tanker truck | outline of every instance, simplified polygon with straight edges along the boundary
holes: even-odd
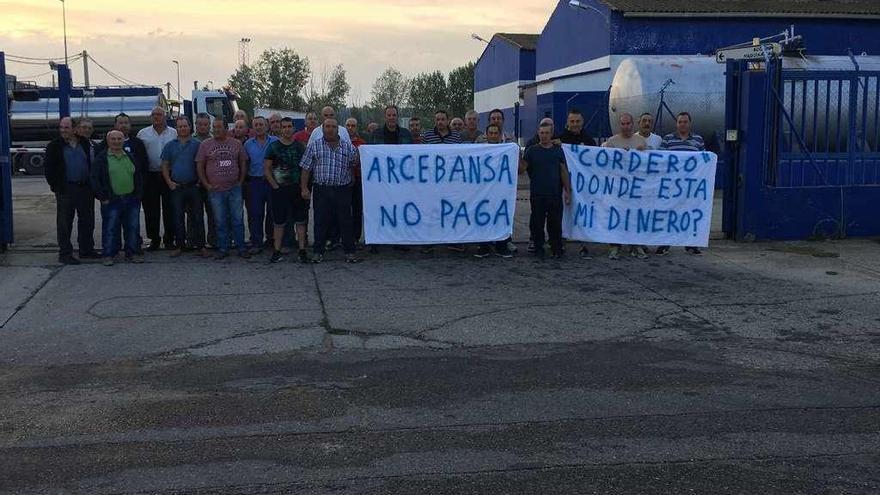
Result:
[[[43,173],[44,152],[46,144],[58,135],[59,109],[59,89],[39,87],[17,87],[10,103],[11,156],[13,172],[38,175]],[[70,99],[70,115],[75,118],[86,117],[92,120],[95,130],[94,139],[103,139],[104,135],[113,128],[116,115],[124,111],[130,118],[133,132],[151,125],[150,115],[153,108],[160,106],[168,111],[169,119],[173,120],[181,108],[165,98],[160,88],[143,86],[73,88]],[[202,112],[208,113],[212,118],[221,118],[230,126],[237,107],[235,93],[225,90],[193,90],[191,101],[183,102],[184,113],[192,119],[193,115]]]

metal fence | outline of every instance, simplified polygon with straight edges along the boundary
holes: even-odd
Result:
[[[770,84],[773,94],[768,100],[768,120],[778,125],[771,125],[771,147],[767,162],[767,185],[785,188],[842,186],[880,186],[880,96],[880,72],[852,71],[785,71],[777,72],[775,82]]]

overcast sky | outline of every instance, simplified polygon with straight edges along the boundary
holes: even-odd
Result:
[[[181,60],[181,82],[184,92],[191,90],[193,81],[223,83],[237,66],[239,38],[251,38],[251,60],[268,47],[290,47],[310,59],[313,73],[340,63],[345,66],[352,89],[349,99],[356,103],[369,100],[371,86],[377,75],[390,65],[410,76],[421,71],[438,69],[444,72],[478,58],[485,45],[470,38],[472,31],[488,39],[494,32],[523,32],[540,33],[557,0],[507,0],[494,2],[475,0],[159,0],[137,1],[101,0],[66,0],[69,55],[86,50],[108,69],[130,80],[157,86],[169,81],[176,85],[176,70],[171,59]],[[34,57],[63,57],[62,4],[57,0],[0,0],[0,49],[15,55]],[[48,67],[7,63],[7,70],[16,75],[31,76],[48,71]],[[90,72],[91,84],[120,84],[93,65]],[[72,64],[75,85],[82,84],[82,63]],[[51,75],[38,78],[41,83],[51,82]]]

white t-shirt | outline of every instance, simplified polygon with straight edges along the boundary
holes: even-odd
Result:
[[[652,150],[659,150],[662,142],[662,138],[658,135],[651,133],[649,137],[645,138],[647,145],[647,149]]]
[[[311,133],[307,144],[311,144],[316,141],[323,136],[323,127],[319,125]],[[338,133],[340,141],[344,141],[348,143],[348,144],[352,144],[349,134],[347,130],[344,126],[338,126]]]
[[[167,126],[161,134],[157,133],[152,125],[140,130],[137,134],[137,138],[141,139],[145,146],[148,157],[148,167],[149,171],[154,172],[161,170],[161,155],[165,145],[177,138],[177,130]]]

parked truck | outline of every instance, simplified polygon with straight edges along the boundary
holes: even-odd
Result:
[[[58,134],[59,110],[59,90],[55,88],[17,86],[12,92],[9,115],[11,134],[11,158],[14,172],[38,175],[43,173],[44,152],[46,144]],[[105,87],[73,88],[70,99],[70,115],[75,118],[86,117],[92,120],[95,130],[94,139],[102,139],[107,132],[113,128],[116,114],[123,112],[130,116],[133,131],[151,125],[150,113],[157,105],[166,109],[170,119],[180,112],[180,105],[166,99],[160,87],[125,86],[121,87]],[[222,118],[228,125],[232,126],[232,118],[237,109],[235,93],[227,90],[193,90],[191,100],[183,101],[183,112],[191,118],[201,112],[208,113],[213,118]]]

